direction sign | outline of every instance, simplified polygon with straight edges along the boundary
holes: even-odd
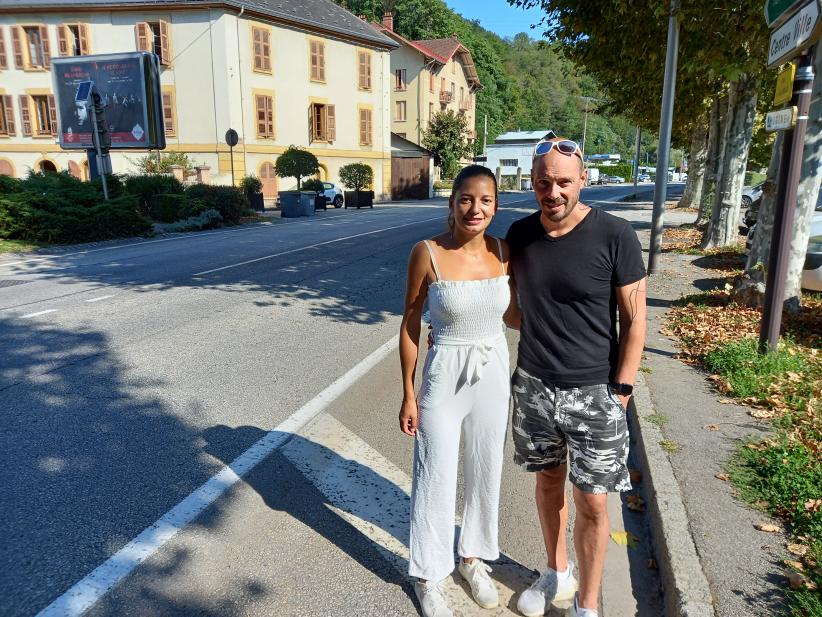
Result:
[[[807,47],[814,43],[819,36],[820,15],[819,0],[814,0],[801,8],[771,34],[768,56],[768,68],[773,68],[792,58]]]
[[[770,28],[777,26],[780,21],[784,21],[802,0],[767,0],[764,8],[765,18],[767,23]]]
[[[767,132],[771,132],[789,129],[793,127],[795,123],[797,112],[797,107],[795,106],[790,107],[770,112],[766,116],[765,128]]]
[[[790,63],[785,69],[778,74],[773,103],[776,106],[780,106],[790,101],[793,94],[793,84],[795,75],[796,67],[795,63]]]

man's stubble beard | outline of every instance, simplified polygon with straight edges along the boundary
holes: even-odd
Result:
[[[564,209],[556,213],[549,215],[543,211],[543,215],[549,220],[555,223],[561,222],[571,214],[579,202],[579,198],[578,197],[570,199],[564,204]]]

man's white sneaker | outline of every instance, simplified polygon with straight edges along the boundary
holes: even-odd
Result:
[[[480,607],[487,609],[496,608],[499,603],[498,590],[488,574],[492,569],[480,559],[474,559],[470,564],[460,560],[458,569],[463,578],[468,582],[471,588],[473,598]]]
[[[542,617],[548,609],[551,604],[561,609],[567,608],[571,605],[578,587],[577,581],[573,575],[573,564],[569,562],[567,575],[562,580],[558,580],[557,572],[548,567],[531,586],[520,595],[517,604],[518,610],[526,617]]]
[[[453,617],[453,613],[448,606],[445,596],[441,587],[443,581],[436,582],[426,581],[417,581],[414,586],[415,592],[422,609],[423,617]]]
[[[575,594],[573,603],[571,607],[569,607],[567,614],[568,617],[598,617],[597,610],[582,608],[578,606],[578,594]]]

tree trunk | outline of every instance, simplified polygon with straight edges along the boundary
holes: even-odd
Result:
[[[688,178],[683,196],[677,207],[688,208],[700,205],[702,196],[706,167],[706,162],[708,146],[708,127],[701,121],[692,132],[689,153]]]
[[[706,159],[702,194],[699,203],[699,212],[695,224],[697,228],[704,229],[710,221],[711,209],[716,188],[717,170],[719,159],[719,148],[721,144],[720,138],[724,123],[724,111],[728,108],[723,98],[715,97],[712,104],[710,113]]]
[[[725,130],[723,135],[725,143],[723,148],[710,224],[703,240],[703,248],[722,247],[734,244],[738,238],[738,223],[748,154],[752,137],[758,86],[758,80],[747,75],[742,75],[730,84],[728,102],[728,113]]]

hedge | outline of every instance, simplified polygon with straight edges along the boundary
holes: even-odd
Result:
[[[184,188],[181,182],[174,177],[169,175],[151,174],[142,174],[125,177],[124,186],[125,191],[138,197],[138,211],[145,216],[151,216],[152,199],[157,195],[162,194],[184,194]]]
[[[238,224],[241,218],[248,209],[248,204],[244,195],[239,189],[229,186],[195,184],[186,188],[186,195],[191,199],[201,201],[207,208],[217,210],[223,218],[224,223],[228,225]]]

